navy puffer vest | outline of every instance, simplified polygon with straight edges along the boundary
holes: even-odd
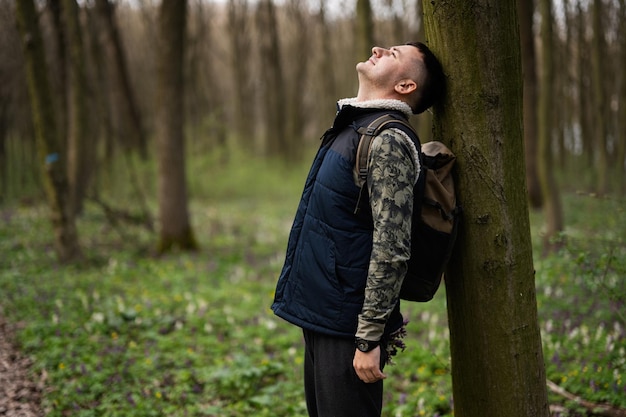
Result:
[[[272,308],[276,315],[303,328],[334,336],[354,337],[357,327],[358,317],[363,305],[365,287],[372,246],[373,223],[370,210],[360,210],[355,215],[360,189],[354,182],[353,171],[359,135],[355,130],[360,126],[366,126],[383,113],[397,113],[378,109],[364,109],[345,105],[339,112],[332,127],[325,133],[322,144],[315,158],[308,176],[288,241],[285,263],[279,278]],[[402,319],[398,305],[388,322],[385,333],[389,333],[401,327]],[[397,112],[398,117],[404,117],[401,112]]]

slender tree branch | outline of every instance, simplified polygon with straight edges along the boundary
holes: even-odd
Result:
[[[583,399],[583,398],[571,393],[548,379],[547,384],[549,390],[565,398],[578,404],[587,410],[588,410],[590,416],[609,417],[626,417],[626,409],[621,408],[606,404],[596,403]]]

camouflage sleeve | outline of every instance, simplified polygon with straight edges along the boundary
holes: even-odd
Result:
[[[407,262],[410,256],[411,219],[413,207],[413,187],[420,169],[416,149],[412,142],[402,131],[395,129],[386,129],[372,141],[368,163],[369,167],[367,183],[374,224],[373,243],[365,292],[364,304],[359,317],[356,337],[374,341],[381,340],[385,324],[398,300],[401,284],[407,269]]]

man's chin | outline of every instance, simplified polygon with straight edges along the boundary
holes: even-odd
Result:
[[[361,70],[368,65],[372,65],[372,64],[369,60],[367,61],[360,62],[356,64],[356,70],[359,71]]]

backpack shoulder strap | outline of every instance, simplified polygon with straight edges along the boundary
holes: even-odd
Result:
[[[360,180],[363,181],[367,180],[369,150],[373,139],[381,131],[385,129],[387,125],[394,124],[399,124],[403,126],[417,139],[417,134],[412,126],[408,122],[393,116],[390,114],[384,114],[373,121],[367,126],[358,127],[357,132],[361,135],[357,149],[356,160],[356,166],[355,168]]]

